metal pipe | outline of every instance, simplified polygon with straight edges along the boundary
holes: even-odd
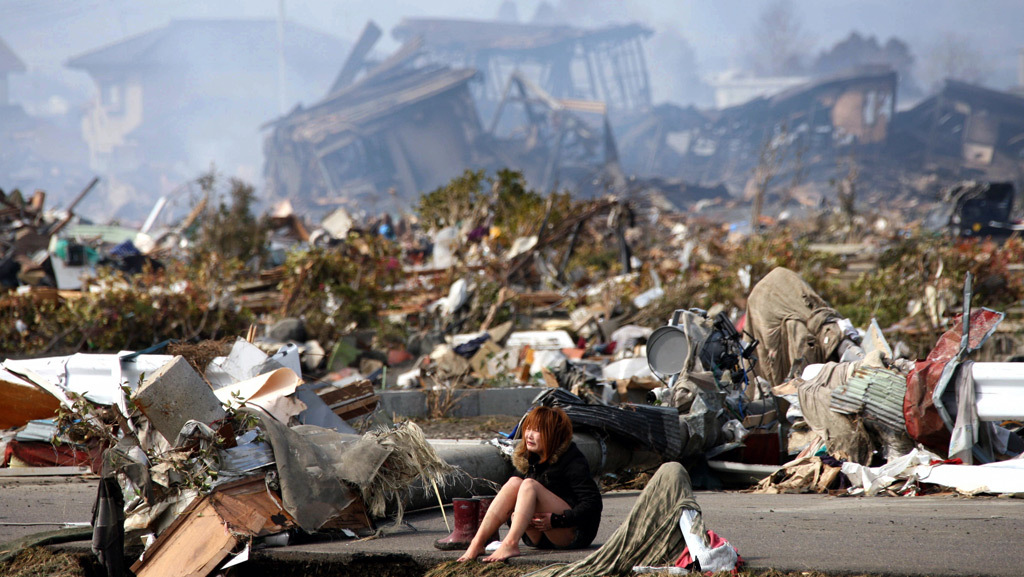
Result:
[[[1024,364],[1013,362],[976,362],[971,365],[972,375],[975,382],[975,403],[979,421],[1024,420]]]

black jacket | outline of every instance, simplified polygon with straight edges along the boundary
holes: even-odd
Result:
[[[516,469],[515,475],[522,478],[531,478],[538,481],[546,488],[566,502],[571,507],[560,514],[552,514],[551,523],[553,528],[575,527],[577,531],[577,543],[581,546],[590,546],[597,533],[603,506],[600,491],[590,472],[590,468],[585,456],[571,439],[552,454],[547,463],[539,464],[539,455],[526,451],[524,443],[520,442],[513,456],[513,464]]]

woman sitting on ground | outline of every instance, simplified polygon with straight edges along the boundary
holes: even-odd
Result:
[[[521,538],[526,545],[544,549],[577,549],[589,547],[596,535],[602,510],[601,496],[586,458],[572,440],[572,423],[561,408],[540,406],[532,410],[524,419],[521,426],[521,440],[513,454],[513,463],[517,471],[504,485],[492,502],[471,543],[459,561],[474,559],[485,552],[486,541],[503,524],[511,519],[508,533],[497,550],[485,558],[485,562],[502,561],[521,554],[518,543]]]

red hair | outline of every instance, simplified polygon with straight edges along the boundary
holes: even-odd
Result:
[[[563,409],[556,407],[539,406],[530,411],[523,420],[520,430],[520,437],[523,430],[535,430],[539,432],[541,438],[539,454],[541,463],[547,462],[553,452],[559,448],[572,438],[573,432],[572,423]]]

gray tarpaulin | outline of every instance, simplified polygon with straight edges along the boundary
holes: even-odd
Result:
[[[749,296],[747,303],[749,331],[761,344],[758,349],[761,353],[754,372],[763,377],[774,387],[786,381],[795,362],[802,360],[803,366],[824,362],[836,351],[843,336],[841,328],[834,322],[841,318],[799,275],[788,269],[780,267],[773,270],[754,286]]]
[[[302,529],[312,532],[343,512],[355,497],[346,483],[368,483],[391,451],[371,440],[364,440],[355,435],[343,435],[332,430],[308,425],[290,428],[258,409],[241,409],[258,417],[272,447],[280,479],[283,507],[291,514]]]
[[[667,462],[660,467],[636,501],[628,517],[603,546],[583,559],[567,565],[553,565],[527,575],[526,577],[591,577],[629,574],[635,565],[651,566],[672,565],[686,546],[679,523],[683,508],[698,511],[698,519],[694,525],[694,534],[705,535],[698,505],[694,499],[690,479],[682,465],[676,462]]]
[[[680,310],[675,313],[671,324],[685,335],[686,349],[680,351],[682,358],[680,371],[672,383],[670,404],[678,410],[683,444],[679,456],[685,457],[706,452],[718,444],[720,424],[718,416],[724,406],[725,393],[720,390],[713,374],[702,365],[699,359],[700,352],[712,332],[713,320],[691,311]]]
[[[815,378],[805,381],[799,381],[797,385],[800,407],[809,426],[824,441],[829,452],[834,457],[863,464],[869,464],[873,450],[873,442],[859,421],[831,409],[832,390],[845,384],[851,363],[837,363],[831,362],[825,364]]]
[[[713,320],[690,311],[685,311],[676,319],[674,324],[686,334],[686,339],[689,345],[682,367],[682,375],[692,371],[711,370],[707,367],[703,367],[699,360],[700,353],[713,330]]]
[[[684,457],[704,453],[718,445],[721,425],[719,417],[725,405],[725,393],[719,389],[711,372],[704,371],[700,372],[696,371],[682,374],[674,386],[672,398],[680,412],[680,425],[685,428],[682,437],[686,442],[681,454]]]

